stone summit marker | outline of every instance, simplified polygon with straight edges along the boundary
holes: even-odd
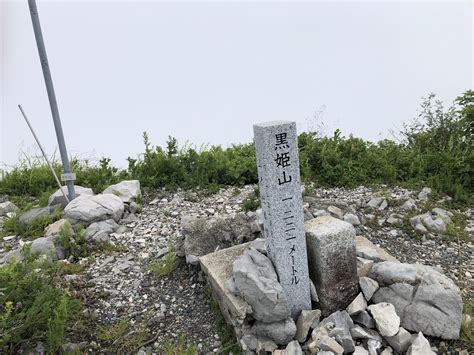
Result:
[[[299,160],[297,144],[296,123],[287,121],[273,121],[254,125],[254,136],[255,140],[259,181],[260,197],[264,218],[264,233],[268,254],[274,265],[288,301],[292,317],[296,319],[302,310],[311,310],[310,286],[305,237],[303,207],[300,180]]]

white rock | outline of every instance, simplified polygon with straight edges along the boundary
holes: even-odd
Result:
[[[57,189],[52,195],[51,194],[48,200],[48,206],[51,206],[60,205],[64,207],[68,204],[67,201],[62,192],[61,189]],[[86,188],[75,184],[74,188],[76,196],[77,197],[81,196],[82,195],[87,195],[92,196],[93,194],[93,190],[89,188]],[[62,188],[65,194],[68,195],[68,190],[67,186],[62,186]]]
[[[350,303],[346,310],[351,316],[355,315],[363,311],[367,308],[367,302],[362,293],[359,293],[357,297]]]
[[[400,328],[396,335],[395,335],[391,337],[385,337],[385,339],[393,348],[393,349],[399,353],[405,353],[412,341],[412,335],[402,327],[400,327]]]
[[[135,200],[141,196],[140,183],[138,180],[126,180],[108,187],[102,192],[105,194],[113,194],[119,197],[124,203],[129,203]]]
[[[406,210],[410,210],[414,208],[416,208],[416,204],[414,199],[410,198],[401,206],[401,209]]]
[[[400,323],[400,318],[397,314],[393,305],[392,304],[383,302],[369,306],[368,309],[371,314],[376,322],[376,326],[378,330],[382,336],[393,336],[399,331]]]
[[[423,336],[422,332],[419,332],[415,339],[413,341],[410,347],[408,348],[407,355],[429,355],[434,354],[436,353],[432,351],[428,340]]]
[[[428,200],[428,195],[432,192],[431,188],[427,187],[424,187],[420,193],[418,195],[418,199],[425,201]]]
[[[88,225],[93,222],[110,219],[112,219],[118,222],[122,216],[124,209],[124,204],[120,198],[112,194],[100,194],[93,196],[80,196],[69,203],[64,210],[65,216],[72,224],[81,223]]]
[[[306,341],[310,327],[316,322],[314,321],[319,321],[321,314],[321,310],[302,310],[300,314],[296,323],[297,331],[295,337],[301,344]]]
[[[369,353],[366,349],[361,346],[356,346],[353,355],[369,355]]]
[[[344,221],[348,222],[355,226],[358,225],[360,225],[360,221],[357,215],[350,213],[348,213],[344,215]]]
[[[327,209],[327,210],[332,216],[337,218],[342,219],[344,214],[342,210],[339,208],[335,206],[329,206]]]
[[[17,206],[11,202],[9,201],[5,201],[7,202],[0,203],[0,216],[6,216],[7,214],[8,213],[15,212],[19,210]]]

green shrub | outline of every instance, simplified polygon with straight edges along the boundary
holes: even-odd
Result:
[[[45,343],[49,353],[55,353],[63,342],[66,327],[72,315],[76,313],[80,306],[79,302],[71,298],[66,290],[57,287],[58,279],[58,270],[56,266],[45,261],[38,261],[28,254],[23,262],[11,262],[0,268],[0,352],[11,353],[16,353],[22,345],[27,344],[29,339],[33,341],[41,341]]]
[[[177,267],[177,259],[176,255],[173,251],[169,251],[166,255],[162,260],[156,261],[150,263],[150,271],[155,275],[158,277],[163,277],[168,275],[174,271]]]
[[[43,236],[45,228],[58,220],[62,218],[62,211],[56,209],[52,215],[47,216],[43,216],[35,218],[27,224],[20,223],[18,216],[22,213],[27,211],[23,210],[13,217],[8,219],[4,222],[3,231],[0,231],[0,235],[20,235],[23,237],[30,239],[35,239]]]
[[[247,212],[250,211],[256,211],[259,207],[260,209],[259,189],[255,187],[254,193],[243,201],[241,205],[242,209]]]

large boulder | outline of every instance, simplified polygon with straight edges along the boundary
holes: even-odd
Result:
[[[251,226],[251,219],[244,213],[239,213],[234,216],[219,217],[201,218],[190,216],[184,216],[181,221],[182,231],[184,238],[184,250],[187,262],[191,264],[197,263],[199,257],[213,252],[217,250],[227,248],[231,246],[254,240],[256,236],[252,231]]]
[[[272,263],[269,258],[251,247],[239,258],[233,263],[233,279],[236,294],[244,299],[253,308],[252,316],[257,320],[267,323],[282,321],[290,316],[290,311],[284,291],[280,284]]]
[[[140,182],[137,180],[126,180],[108,187],[102,192],[105,194],[113,194],[117,196],[125,203],[129,203],[141,197]]]
[[[16,205],[9,201],[4,202],[0,203],[0,218],[1,216],[5,216],[8,214],[6,213],[15,212],[19,209],[18,208]]]
[[[392,303],[401,319],[401,326],[406,329],[417,332],[422,331],[424,334],[445,339],[458,339],[462,320],[462,313],[463,305],[460,291],[453,281],[432,267],[418,264],[404,264],[389,262],[376,263],[372,268],[369,276],[378,282],[381,286],[372,297],[374,303],[385,302]]]
[[[54,206],[61,205],[63,209],[68,203],[61,190],[61,189],[58,189],[49,197],[48,202],[48,206]],[[89,188],[86,188],[78,185],[74,185],[76,197],[78,197],[82,195],[89,195],[89,196],[93,195],[93,190]],[[67,196],[68,192],[67,186],[63,186],[62,188],[66,194]]]
[[[87,225],[91,224],[91,223],[103,220],[112,219],[117,222],[120,220],[124,211],[124,204],[120,198],[112,194],[101,194],[93,196],[84,195],[77,198],[70,202],[66,207],[64,211],[66,218],[73,224],[81,223]]]

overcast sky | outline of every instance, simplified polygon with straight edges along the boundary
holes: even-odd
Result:
[[[397,130],[417,114],[422,97],[433,91],[448,104],[465,90],[473,87],[473,1],[337,2],[207,2],[144,2],[50,1],[36,0],[68,149],[71,155],[85,158],[109,156],[117,166],[126,166],[126,156],[134,157],[143,151],[142,132],[148,130],[152,143],[162,145],[170,134],[182,142],[221,144],[248,142],[252,140],[252,124],[272,120],[294,120],[300,132],[314,127],[313,113],[325,107],[322,117],[328,133],[339,127],[345,135],[352,134],[373,141],[390,136],[389,129]],[[48,152],[52,154],[56,148],[56,139],[30,17],[27,1],[1,1],[1,71],[0,164],[15,164],[22,151],[33,151],[35,143],[17,108],[21,103]]]

